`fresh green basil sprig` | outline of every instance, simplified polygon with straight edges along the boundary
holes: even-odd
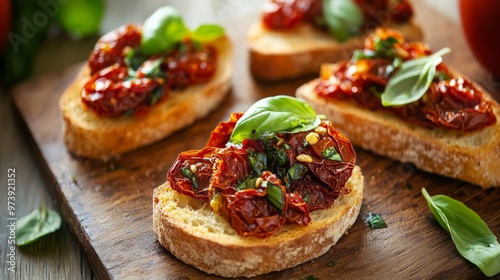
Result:
[[[424,187],[422,193],[426,200],[431,211],[441,226],[451,234],[452,239],[461,255],[479,267],[486,276],[490,277],[500,273],[500,244],[485,222],[481,219],[479,215],[462,203],[445,195],[438,195],[430,196]]]
[[[19,246],[27,245],[32,243],[36,241],[40,238],[59,229],[61,225],[61,218],[59,214],[53,210],[47,209],[42,206],[41,205],[38,209],[23,217],[17,221],[16,228],[16,244]]]
[[[451,50],[448,48],[444,48],[428,56],[408,60],[403,62],[400,67],[389,80],[385,89],[381,96],[381,101],[383,106],[393,106],[404,105],[419,100],[425,93],[428,89],[436,73],[436,66],[442,62],[442,55],[449,53]]]
[[[230,138],[230,142],[237,144],[246,139],[257,139],[265,134],[280,133],[294,133],[302,131],[306,131],[312,129],[320,124],[321,120],[312,107],[304,101],[290,96],[279,95],[262,99],[258,101],[249,108],[237,122]]]
[[[147,55],[152,55],[170,50],[174,45],[186,37],[189,37],[193,40],[201,42],[211,42],[224,34],[224,29],[218,25],[212,24],[201,25],[192,32],[185,24],[179,12],[171,6],[164,6],[155,11],[150,17],[146,19],[143,25],[141,41],[141,52]]]
[[[362,12],[358,5],[351,0],[323,0],[323,14],[327,27],[335,38],[341,42],[358,33],[364,21],[364,17]]]

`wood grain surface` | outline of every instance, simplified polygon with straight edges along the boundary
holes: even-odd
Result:
[[[279,94],[293,95],[296,88],[309,79],[305,79],[272,84],[259,84],[249,76],[245,39],[246,31],[257,15],[249,15],[238,20],[225,23],[226,28],[236,47],[236,64],[232,90],[217,110],[208,117],[158,143],[133,151],[112,162],[103,163],[74,157],[66,150],[61,137],[61,124],[57,103],[59,97],[75,76],[81,65],[22,84],[14,90],[13,98],[20,117],[34,141],[34,147],[39,158],[39,166],[47,176],[63,216],[82,246],[95,274],[102,279],[217,279],[179,261],[157,242],[152,229],[152,193],[154,188],[164,182],[167,170],[181,151],[200,148],[204,145],[210,132],[219,122],[227,119],[231,112],[245,110],[256,101],[267,96]],[[356,148],[358,162],[365,176],[365,194],[360,216],[347,235],[322,257],[287,270],[262,276],[256,279],[301,279],[310,275],[323,279],[346,279],[365,278],[380,279],[395,278],[480,279],[485,277],[480,270],[459,255],[448,233],[440,227],[430,212],[420,192],[424,186],[430,194],[446,194],[465,203],[482,217],[496,236],[500,236],[500,214],[498,210],[500,188],[487,190],[462,182],[422,172],[408,164],[395,162]],[[492,92],[499,101],[499,84],[479,66],[468,50],[459,27],[420,3],[415,3],[417,18],[423,28],[426,42],[435,50],[448,46],[454,51],[445,57],[445,62],[467,75]],[[373,231],[362,220],[370,212],[381,214],[389,227]],[[327,266],[332,261],[338,262],[333,266]]]

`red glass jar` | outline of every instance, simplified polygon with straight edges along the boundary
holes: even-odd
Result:
[[[459,4],[462,27],[468,44],[472,52],[479,62],[485,68],[495,76],[500,78],[500,0],[460,0]]]

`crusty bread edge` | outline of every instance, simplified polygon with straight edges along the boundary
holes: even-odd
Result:
[[[340,60],[347,59],[351,57],[353,51],[363,46],[367,33],[351,38],[344,42],[340,43],[334,39],[331,35],[312,27],[308,24],[303,24],[296,28],[288,31],[275,31],[267,29],[261,22],[256,22],[250,27],[247,37],[247,41],[249,52],[249,58],[250,72],[257,80],[264,81],[276,81],[301,77],[312,75],[318,73],[321,64],[327,62],[336,62]],[[404,23],[391,23],[387,27],[399,30],[408,41],[421,41],[423,37],[422,31],[419,25],[412,20]],[[263,41],[274,40],[272,37],[276,37],[278,42],[286,41],[290,40],[291,49],[286,50],[279,47],[272,47]],[[308,34],[302,40],[300,43],[300,38],[301,34]],[[299,41],[293,44],[291,40]]]
[[[354,145],[400,162],[408,162],[414,164],[418,169],[468,182],[484,188],[500,186],[500,108],[497,102],[483,89],[477,85],[493,103],[493,110],[497,120],[496,124],[477,132],[466,133],[452,132],[442,129],[430,129],[410,124],[390,113],[369,110],[359,107],[353,102],[344,101],[321,98],[313,91],[318,78],[298,88],[296,92],[296,96],[306,101],[320,114],[324,114],[333,123],[335,127],[349,138]]]
[[[225,220],[220,221],[233,232],[229,234],[219,234],[208,232],[197,232],[175,215],[171,214],[164,206],[163,194],[170,191],[174,192],[167,183],[155,189],[153,197],[153,223],[155,234],[161,244],[180,260],[208,273],[228,277],[250,277],[289,268],[318,257],[327,252],[355,222],[361,209],[364,184],[364,180],[360,168],[356,166],[346,186],[352,192],[340,196],[329,209],[311,212],[312,222],[304,227],[293,225],[286,226],[273,236],[263,239],[259,238],[238,236]],[[212,211],[209,207],[203,211]]]
[[[93,113],[85,109],[80,99],[80,94],[83,86],[89,77],[89,69],[87,65],[84,66],[74,81],[61,96],[59,104],[63,123],[63,138],[67,148],[78,156],[103,160],[108,160],[131,150],[156,142],[204,117],[216,108],[230,89],[234,63],[234,56],[231,43],[227,37],[222,37],[211,43],[218,51],[218,59],[216,72],[211,80],[205,84],[190,86],[183,90],[171,92],[167,100],[153,107],[146,116],[140,117],[133,116],[117,118],[99,118]]]

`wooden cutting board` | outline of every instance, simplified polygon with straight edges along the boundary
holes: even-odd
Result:
[[[267,96],[279,94],[293,95],[296,88],[309,79],[273,84],[261,84],[253,80],[249,74],[245,42],[245,32],[257,16],[249,15],[236,22],[227,23],[226,28],[236,47],[236,64],[232,90],[217,110],[208,117],[160,142],[129,153],[112,162],[104,163],[77,158],[67,152],[61,138],[61,124],[58,108],[58,98],[75,76],[81,65],[77,65],[64,71],[26,82],[13,90],[13,98],[20,117],[32,137],[35,151],[48,178],[61,212],[84,249],[96,275],[100,278],[169,279],[216,279],[176,259],[156,241],[152,228],[152,190],[163,183],[168,169],[181,151],[200,148],[204,145],[211,130],[221,121],[226,120],[232,111],[243,111],[256,101]],[[359,217],[347,235],[322,257],[287,270],[262,276],[256,279],[301,279],[310,275],[322,279],[345,278],[353,279],[366,278],[483,278],[481,271],[458,254],[450,237],[438,224],[430,212],[420,192],[424,186],[431,195],[446,194],[465,203],[482,217],[496,235],[500,237],[500,213],[498,207],[500,188],[483,191],[479,187],[419,171],[409,164],[395,162],[357,148],[357,160],[363,171],[366,185],[363,206]],[[499,99],[499,84],[479,66],[467,48],[459,27],[420,3],[415,3],[418,22],[422,25],[426,41],[435,51],[448,45],[454,51],[445,57],[445,61],[481,84]],[[381,214],[389,227],[372,231],[362,219],[370,212]],[[327,265],[333,261],[337,263],[333,266]]]

